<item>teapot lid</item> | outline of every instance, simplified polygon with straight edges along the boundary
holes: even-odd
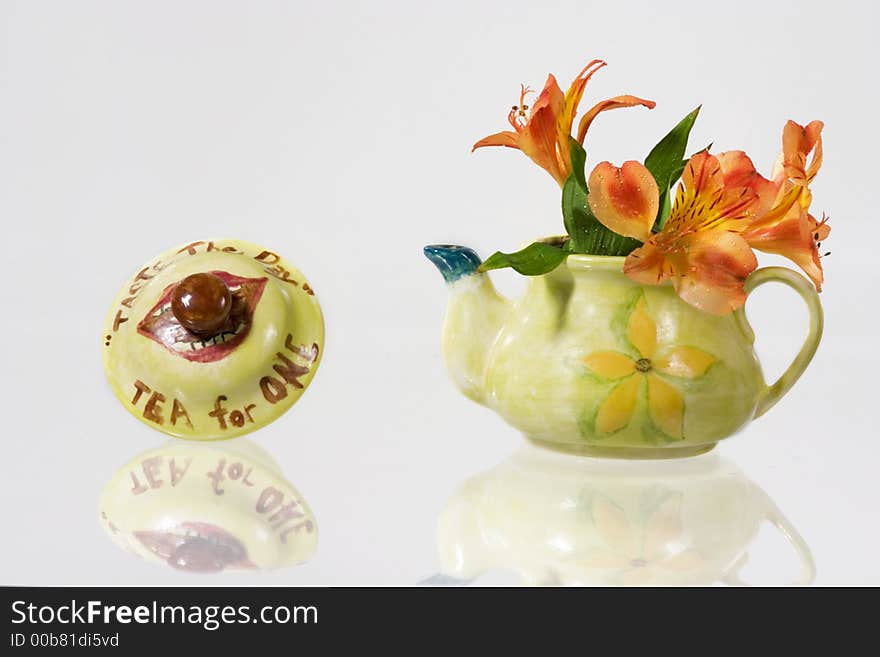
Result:
[[[267,425],[288,410],[300,397],[313,378],[323,353],[324,325],[320,306],[311,287],[300,271],[273,251],[244,241],[227,239],[197,241],[168,250],[143,266],[122,287],[109,312],[102,337],[104,369],[117,399],[138,419],[164,433],[194,441],[233,438]]]

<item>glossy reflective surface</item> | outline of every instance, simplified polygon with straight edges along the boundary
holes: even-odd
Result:
[[[743,444],[763,447],[779,461],[741,465],[756,452],[728,455],[719,451],[682,461],[625,462],[566,456],[524,445],[499,458],[516,433],[480,435],[483,446],[425,456],[423,443],[407,441],[411,434],[380,435],[354,459],[330,441],[308,440],[302,424],[289,434],[273,429],[271,438],[248,446],[236,441],[206,444],[176,442],[154,447],[148,430],[95,440],[96,453],[84,458],[80,441],[68,440],[66,450],[43,450],[31,443],[37,468],[8,469],[3,476],[4,489],[18,493],[7,498],[2,582],[40,584],[327,584],[411,585],[427,580],[434,585],[634,585],[817,584],[870,582],[878,573],[868,557],[875,499],[869,481],[853,477],[849,486],[828,488],[784,474],[839,467],[833,461],[785,460],[786,436],[751,435]],[[281,539],[282,530],[310,519],[320,531],[318,551],[307,525]],[[306,516],[275,527],[294,498]],[[259,500],[269,487],[284,494],[270,513]]]
[[[274,460],[250,441],[240,440],[233,443],[210,445],[190,445],[177,442],[139,454],[113,474],[101,494],[99,504],[100,521],[110,539],[123,549],[147,561],[161,562],[174,569],[196,573],[214,573],[230,570],[273,570],[301,563],[312,557],[317,547],[317,522],[306,500],[283,476]]]
[[[451,498],[438,519],[437,541],[443,575],[470,581],[494,569],[515,571],[525,583],[543,585],[698,585],[743,583],[739,573],[749,556],[751,545],[764,522],[776,527],[791,546],[790,558],[801,573],[790,583],[809,584],[815,576],[813,557],[804,540],[767,495],[730,461],[715,454],[677,461],[632,462],[578,458],[527,446],[496,466],[466,482]]]

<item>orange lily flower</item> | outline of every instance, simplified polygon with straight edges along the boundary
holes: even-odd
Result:
[[[650,230],[655,217],[648,210],[656,207],[657,185],[633,184],[615,188],[621,176],[646,180],[652,176],[644,166],[636,162],[628,162],[620,171],[620,176],[612,175],[608,163],[600,164],[590,177],[590,205],[596,217],[610,229],[623,234],[637,235],[635,231],[623,232],[624,218],[640,224],[639,233],[650,237],[627,257],[623,270],[631,279],[644,284],[658,284],[670,280],[681,298],[693,306],[714,314],[724,315],[743,305],[746,297],[743,287],[745,279],[757,266],[757,260],[747,242],[739,234],[753,219],[761,198],[753,187],[726,183],[720,160],[704,151],[692,157],[685,168],[670,215],[662,231],[651,236]]]
[[[744,151],[731,151],[714,156],[704,151],[692,157],[686,167],[669,218],[660,233],[651,234],[658,192],[647,169],[637,162],[627,162],[620,169],[604,161],[594,169],[589,180],[589,204],[595,216],[611,230],[646,242],[627,257],[623,270],[631,279],[644,284],[657,284],[670,280],[683,300],[707,312],[724,315],[740,307],[746,301],[742,283],[758,264],[752,249],[785,256],[801,267],[821,292],[823,273],[818,249],[830,232],[826,217],[819,221],[809,211],[812,199],[808,185],[814,180],[822,164],[822,122],[814,121],[804,127],[790,120],[783,130],[783,152],[775,175],[769,180],[760,175]]]
[[[776,184],[776,194],[771,208],[765,213],[760,213],[757,219],[743,232],[743,236],[752,247],[761,251],[781,255],[793,261],[810,277],[817,289],[821,292],[824,275],[818,249],[831,232],[825,216],[820,222],[809,211],[812,199],[808,185],[814,180],[821,166],[823,157],[821,134],[823,123],[815,120],[805,127],[788,120],[783,132],[783,153],[781,165],[782,174]],[[812,152],[812,157],[808,165],[806,160]]]
[[[521,150],[537,164],[549,172],[560,185],[564,184],[572,171],[569,144],[574,119],[586,85],[594,73],[606,65],[605,61],[593,60],[584,67],[564,95],[554,76],[550,74],[536,101],[530,110],[524,99],[531,90],[522,85],[519,104],[514,106],[508,114],[508,120],[513,129],[497,133],[481,139],[473,147],[472,151],[487,146],[502,146]],[[577,139],[579,143],[583,144],[586,133],[596,116],[604,110],[641,105],[650,109],[655,106],[655,102],[627,95],[602,101],[589,110],[582,118],[579,125]]]
[[[813,121],[805,127],[788,120],[783,132],[783,151],[772,180],[764,179],[756,170],[750,159],[740,150],[718,155],[726,185],[751,188],[759,198],[755,219],[741,234],[752,248],[765,252],[781,255],[793,261],[808,275],[820,292],[824,277],[818,249],[831,232],[826,217],[819,221],[809,213],[812,197],[808,186],[815,178],[822,164],[822,121]]]

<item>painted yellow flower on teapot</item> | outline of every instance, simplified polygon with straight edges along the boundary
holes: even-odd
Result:
[[[626,340],[636,352],[635,356],[617,351],[596,351],[585,357],[584,362],[591,371],[599,376],[617,383],[599,407],[595,421],[595,432],[600,435],[610,434],[627,426],[632,419],[638,395],[646,389],[649,415],[655,426],[674,439],[681,439],[684,410],[683,396],[676,386],[666,377],[692,379],[700,379],[715,361],[713,356],[696,347],[676,346],[658,354],[656,323],[647,310],[644,297],[640,296],[631,313],[626,328]]]

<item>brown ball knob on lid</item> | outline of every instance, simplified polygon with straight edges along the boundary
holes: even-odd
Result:
[[[219,331],[226,323],[232,307],[232,299],[230,290],[224,281],[213,273],[197,273],[186,277],[178,283],[173,292],[171,302],[171,309],[177,320],[188,330],[199,335],[209,336]]]

